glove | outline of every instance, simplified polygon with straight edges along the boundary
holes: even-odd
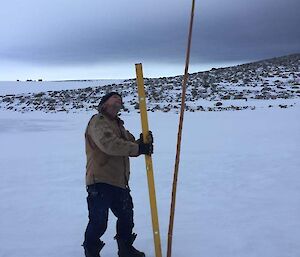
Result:
[[[147,138],[147,142],[153,144],[154,140],[152,132],[153,131],[149,131]],[[143,143],[144,142],[143,139],[143,135],[141,132],[140,137],[138,141]]]
[[[147,138],[149,143],[153,144],[154,140],[152,132],[153,131],[149,131],[148,136]]]
[[[153,152],[153,144],[151,143],[146,143],[140,142],[139,145],[139,155],[143,154],[147,155],[151,155]]]

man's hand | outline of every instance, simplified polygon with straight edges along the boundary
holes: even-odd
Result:
[[[154,140],[153,136],[152,131],[149,131],[148,135],[147,136],[147,142],[151,144],[153,144]],[[143,142],[141,143],[145,142],[143,140],[143,134],[141,133],[140,135],[139,142]]]
[[[148,142],[149,143],[153,144],[154,140],[152,132],[153,131],[149,131],[147,138]]]
[[[140,142],[139,145],[139,155],[143,154],[147,155],[151,155],[153,152],[153,144],[151,143],[146,143]]]

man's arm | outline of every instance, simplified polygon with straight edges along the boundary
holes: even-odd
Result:
[[[139,145],[133,142],[127,141],[117,136],[111,128],[106,122],[101,120],[96,116],[91,122],[88,129],[88,134],[99,148],[102,151],[109,155],[118,156],[139,156]]]
[[[135,138],[127,129],[126,131],[128,140],[132,142],[133,142],[137,143],[137,139],[136,141]]]

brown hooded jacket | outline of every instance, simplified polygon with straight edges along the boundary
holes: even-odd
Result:
[[[123,188],[127,188],[130,172],[129,156],[135,157],[138,156],[138,145],[135,141],[134,136],[123,127],[124,122],[120,118],[112,119],[100,113],[93,116],[90,120],[86,129],[85,136],[86,154],[87,158],[86,171],[86,185],[91,185],[97,183],[104,183]]]

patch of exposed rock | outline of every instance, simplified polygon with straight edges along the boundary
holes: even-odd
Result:
[[[194,73],[190,74],[187,87],[186,100],[186,110],[191,112],[200,111],[215,111],[255,109],[258,101],[293,99],[300,98],[300,54],[285,56],[231,67],[215,69],[215,67],[209,71]],[[112,90],[120,92],[123,96],[125,103],[124,112],[138,111],[138,105],[136,83],[136,79],[129,79],[120,84],[113,84],[104,86],[90,87],[80,89],[42,92],[25,94],[0,96],[0,109],[11,110],[21,112],[39,111],[48,112],[70,112],[87,111],[95,108],[103,95]],[[174,76],[176,77],[145,78],[145,86],[148,103],[148,110],[153,112],[158,111],[168,112],[173,110],[177,112],[180,107],[181,98],[182,76]],[[289,104],[272,104],[268,103],[266,107],[275,107],[286,108],[292,106]]]

